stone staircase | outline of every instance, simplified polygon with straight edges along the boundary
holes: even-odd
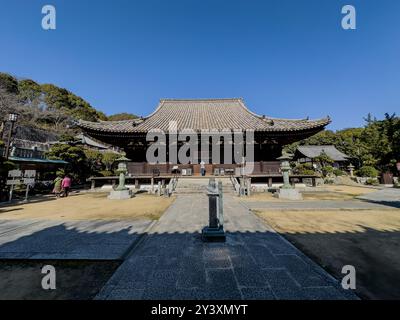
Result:
[[[175,190],[175,194],[186,194],[205,193],[207,192],[206,188],[207,188],[209,182],[209,178],[184,178],[180,177],[178,180],[177,186]],[[216,177],[216,181],[222,181],[222,189],[224,194],[227,193],[234,194],[234,189],[232,184],[229,178],[220,178]]]

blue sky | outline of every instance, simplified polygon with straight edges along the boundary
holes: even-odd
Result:
[[[380,118],[386,112],[400,112],[400,1],[396,0],[265,0],[261,1],[231,0],[127,0],[99,1],[89,0],[47,1],[25,0],[0,0],[0,71],[7,72],[22,78],[30,78],[41,83],[52,83],[68,89],[87,100],[95,107],[109,114],[125,111],[147,116],[156,107],[160,98],[211,98],[243,97],[252,111],[276,117],[301,118],[308,116],[317,118],[329,115],[334,119],[329,128],[336,129],[362,125],[364,116],[369,112]],[[45,32],[41,27],[41,7],[46,4],[53,4],[57,11],[57,30]],[[357,30],[342,30],[341,25],[341,7],[346,4],[353,4],[357,11]]]

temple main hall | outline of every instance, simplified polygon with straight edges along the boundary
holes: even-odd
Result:
[[[121,148],[126,152],[126,157],[132,160],[128,164],[129,174],[135,176],[151,176],[155,174],[167,176],[173,175],[177,171],[181,174],[198,176],[202,170],[200,162],[202,158],[200,144],[198,150],[197,161],[183,164],[178,161],[172,161],[173,157],[167,152],[165,163],[148,163],[146,159],[146,151],[153,142],[145,140],[147,133],[152,130],[161,130],[168,133],[173,122],[178,133],[189,129],[198,134],[205,130],[214,131],[240,131],[245,132],[250,129],[254,134],[253,144],[254,152],[253,170],[250,176],[275,177],[280,177],[279,162],[277,158],[281,156],[283,146],[307,138],[323,130],[331,121],[329,117],[313,120],[307,118],[301,119],[292,119],[274,118],[252,112],[241,98],[234,98],[230,99],[162,99],[154,112],[147,116],[131,120],[90,122],[81,120],[78,125],[88,136],[103,142]],[[236,168],[241,166],[241,163],[225,163],[222,149],[221,156],[217,164],[210,159],[204,164],[207,175],[234,174]],[[185,142],[178,141],[178,148]],[[167,134],[166,145],[170,142]]]

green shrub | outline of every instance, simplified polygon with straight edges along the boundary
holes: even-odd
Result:
[[[58,169],[60,170],[56,171],[56,176],[63,177],[65,176],[66,172],[64,169]]]
[[[332,166],[329,165],[324,167],[320,170],[322,170],[322,174],[325,176],[326,176],[333,173],[334,169]]]
[[[342,176],[346,174],[341,170],[336,168],[333,170],[333,174],[336,176]]]
[[[115,174],[112,171],[108,170],[102,170],[98,172],[98,175],[100,176],[107,177],[112,176]]]
[[[314,175],[315,173],[315,171],[311,163],[305,163],[301,164],[297,164],[295,168],[293,169],[296,174],[307,175]]]
[[[368,180],[367,178],[366,185],[372,185],[376,186],[380,184],[379,183],[377,179],[375,178],[369,178]]]
[[[303,175],[315,175],[315,171],[313,170],[305,169],[300,173]]]
[[[8,173],[8,171],[13,170],[17,168],[16,164],[10,161],[5,161],[2,163],[0,163],[0,175],[7,175]]]
[[[356,172],[357,176],[364,177],[368,177],[375,178],[378,176],[378,172],[374,167],[370,166],[363,166]]]
[[[329,178],[325,178],[327,179],[324,179],[324,184],[334,184],[334,180]]]

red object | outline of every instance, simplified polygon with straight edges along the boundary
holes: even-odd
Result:
[[[71,179],[69,177],[65,177],[62,181],[62,188],[70,187],[71,185]]]

